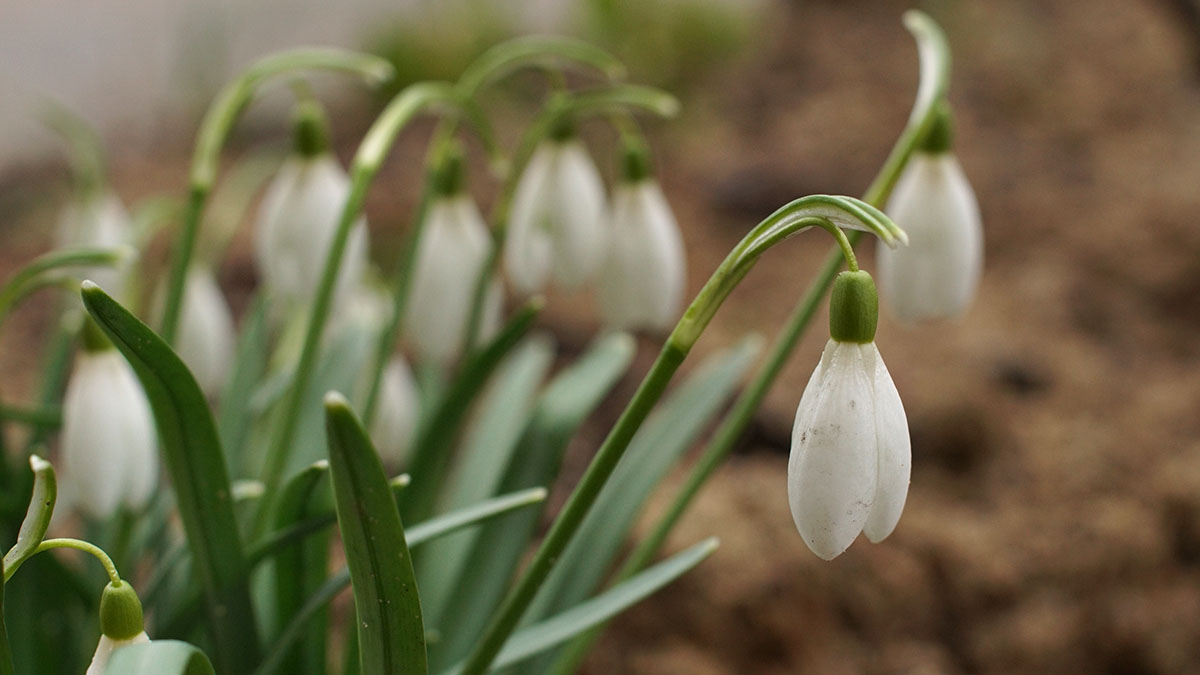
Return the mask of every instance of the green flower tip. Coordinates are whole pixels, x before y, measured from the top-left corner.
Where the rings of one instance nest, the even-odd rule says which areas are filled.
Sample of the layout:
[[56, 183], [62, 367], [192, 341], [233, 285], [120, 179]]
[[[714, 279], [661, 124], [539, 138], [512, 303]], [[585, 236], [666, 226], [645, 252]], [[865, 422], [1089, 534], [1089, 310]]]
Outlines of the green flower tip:
[[621, 163], [623, 179], [629, 183], [636, 183], [653, 176], [653, 165], [649, 150], [645, 143], [638, 139], [627, 139], [623, 145]]
[[[81, 334], [81, 338], [84, 350], [89, 353], [96, 353], [106, 351], [115, 347], [107, 336], [91, 316], [85, 318]], [[88, 292], [86, 285], [83, 291]], [[92, 283], [84, 281], [84, 285]], [[93, 283], [94, 289], [99, 290]]]
[[551, 140], [561, 143], [568, 141], [574, 138], [576, 134], [576, 128], [574, 120], [568, 115], [564, 114], [557, 117], [549, 131], [548, 136]]
[[432, 173], [433, 188], [438, 196], [451, 197], [457, 195], [463, 190], [465, 185], [464, 152], [461, 143], [456, 142], [448, 144], [440, 154]]
[[114, 640], [129, 640], [144, 631], [143, 609], [139, 598], [131, 585], [124, 581], [111, 582], [104, 588], [100, 603], [100, 623], [102, 634]]
[[294, 147], [297, 153], [308, 158], [318, 156], [328, 151], [330, 146], [329, 137], [329, 126], [327, 116], [323, 108], [317, 101], [309, 99], [297, 103], [293, 111], [293, 131]]
[[953, 151], [954, 133], [954, 125], [953, 114], [947, 102], [941, 101], [935, 105], [933, 113], [933, 121], [929, 130], [923, 139], [920, 147], [922, 151], [931, 154], [941, 154]]
[[866, 271], [840, 272], [834, 283], [831, 296], [829, 325], [831, 338], [840, 342], [858, 343], [863, 344], [873, 342], [876, 330], [878, 317], [878, 297], [875, 285], [870, 275]]

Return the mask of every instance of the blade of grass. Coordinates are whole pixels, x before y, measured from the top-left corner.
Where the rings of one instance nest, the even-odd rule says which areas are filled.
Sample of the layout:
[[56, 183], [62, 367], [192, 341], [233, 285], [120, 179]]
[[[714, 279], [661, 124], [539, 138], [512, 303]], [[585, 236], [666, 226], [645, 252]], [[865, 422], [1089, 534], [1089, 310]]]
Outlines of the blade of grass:
[[231, 488], [218, 436], [208, 405], [195, 380], [178, 356], [149, 328], [91, 282], [83, 282], [82, 296], [87, 310], [133, 367], [151, 404], [161, 441], [161, 451], [176, 494], [176, 501], [192, 553], [193, 562], [204, 590], [217, 660], [223, 673], [245, 672], [258, 661], [259, 645], [247, 578], [247, 568], [233, 510]]

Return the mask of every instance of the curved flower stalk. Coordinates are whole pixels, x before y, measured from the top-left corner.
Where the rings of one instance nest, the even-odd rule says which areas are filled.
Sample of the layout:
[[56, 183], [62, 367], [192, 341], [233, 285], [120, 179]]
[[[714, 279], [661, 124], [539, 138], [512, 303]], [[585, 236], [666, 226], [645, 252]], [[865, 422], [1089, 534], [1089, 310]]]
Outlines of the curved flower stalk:
[[180, 331], [175, 350], [196, 378], [198, 384], [207, 396], [216, 396], [225, 384], [233, 359], [236, 337], [232, 312], [211, 270], [207, 265], [195, 264], [188, 274], [180, 322]]
[[874, 283], [865, 271], [842, 272], [834, 283], [830, 308], [830, 339], [798, 405], [793, 431], [787, 481], [790, 507], [796, 527], [813, 553], [828, 561], [845, 551], [861, 531], [876, 544], [888, 536], [897, 525], [906, 498], [911, 468], [911, 446], [906, 417], [900, 397], [874, 342], [878, 303]]
[[[429, 206], [423, 231], [417, 247], [407, 312], [406, 333], [421, 357], [445, 364], [452, 362], [459, 356], [474, 294], [474, 285], [489, 256], [492, 241], [483, 217], [471, 196], [463, 188], [461, 151], [454, 150], [447, 153], [434, 177], [435, 194]], [[493, 280], [487, 299], [489, 313], [498, 316], [503, 294], [497, 281]]]
[[139, 598], [128, 582], [119, 580], [108, 582], [101, 596], [100, 611], [101, 637], [85, 675], [103, 675], [106, 671], [109, 659], [114, 651], [131, 645], [149, 643], [150, 639], [144, 629], [143, 612]]
[[[107, 248], [114, 249], [131, 243], [134, 233], [131, 217], [120, 199], [112, 191], [103, 190], [83, 196], [67, 204], [59, 216], [56, 240], [57, 247], [62, 249], [84, 247]], [[118, 265], [89, 267], [78, 270], [81, 276], [92, 279], [99, 285], [120, 297], [124, 295], [124, 276], [128, 269], [130, 259]]]
[[598, 289], [600, 311], [606, 323], [616, 329], [666, 330], [679, 315], [686, 277], [683, 243], [674, 215], [650, 169], [648, 153], [640, 143], [631, 143], [625, 150], [623, 178], [614, 191], [608, 252], [600, 274]]
[[[350, 178], [329, 150], [323, 114], [314, 102], [305, 102], [298, 105], [296, 125], [296, 153], [285, 162], [267, 190], [256, 220], [255, 259], [268, 291], [292, 307], [308, 304], [316, 293], [319, 277], [314, 273], [323, 266], [337, 229], [339, 215], [350, 191]], [[359, 280], [367, 265], [367, 235], [365, 218], [359, 217], [352, 226], [334, 287], [335, 302], [345, 297], [351, 285]]]
[[983, 267], [983, 237], [981, 216], [974, 193], [952, 149], [952, 132], [949, 108], [942, 104], [936, 124], [899, 179], [886, 208], [890, 216], [904, 227], [911, 237], [910, 245], [902, 251], [881, 250], [877, 255], [879, 283], [884, 300], [897, 317], [905, 321], [956, 317], [966, 312], [975, 295]]
[[569, 290], [577, 288], [592, 278], [604, 260], [606, 199], [603, 181], [581, 141], [571, 131], [563, 131], [539, 144], [517, 185], [513, 198], [507, 245], [504, 252], [506, 272], [515, 290], [522, 295], [531, 295], [543, 291], [551, 278]]
[[154, 491], [158, 476], [158, 462], [156, 434], [153, 417], [145, 394], [125, 359], [100, 336], [94, 336], [91, 345], [79, 354], [64, 396], [61, 450], [62, 456], [62, 497], [94, 518], [103, 519], [111, 516], [120, 506], [136, 511], [145, 506]]
[[394, 467], [402, 465], [406, 460], [414, 438], [419, 415], [419, 405], [420, 399], [413, 374], [407, 362], [400, 355], [395, 355], [385, 367], [380, 385], [379, 413], [372, 422], [370, 435], [385, 465]]

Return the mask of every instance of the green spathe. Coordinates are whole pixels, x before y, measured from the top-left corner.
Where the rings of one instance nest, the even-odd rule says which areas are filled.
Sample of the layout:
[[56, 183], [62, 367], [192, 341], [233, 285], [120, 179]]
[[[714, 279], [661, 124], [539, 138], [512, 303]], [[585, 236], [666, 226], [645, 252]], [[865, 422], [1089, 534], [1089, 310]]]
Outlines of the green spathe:
[[870, 275], [864, 270], [841, 272], [834, 282], [830, 303], [830, 334], [833, 340], [863, 344], [873, 342], [878, 320], [878, 297], [875, 285]]
[[330, 147], [328, 118], [322, 106], [314, 100], [304, 100], [297, 104], [293, 112], [293, 139], [295, 151], [303, 157], [310, 158], [319, 156], [329, 151]]
[[102, 634], [114, 640], [130, 640], [144, 631], [144, 623], [142, 606], [137, 594], [129, 583], [124, 581], [108, 582], [103, 591], [100, 603], [100, 625]]

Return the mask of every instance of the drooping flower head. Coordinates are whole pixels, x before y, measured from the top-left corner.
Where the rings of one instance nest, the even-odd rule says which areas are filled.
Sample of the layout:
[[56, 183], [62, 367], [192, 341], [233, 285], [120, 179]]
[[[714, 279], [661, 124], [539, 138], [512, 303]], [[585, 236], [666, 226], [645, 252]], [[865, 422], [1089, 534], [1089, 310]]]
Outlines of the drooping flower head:
[[[324, 114], [315, 102], [304, 102], [297, 106], [295, 154], [286, 160], [267, 190], [257, 215], [255, 230], [255, 254], [257, 267], [269, 292], [291, 306], [308, 304], [315, 295], [350, 187], [349, 177], [329, 150]], [[351, 229], [336, 282], [334, 296], [336, 304], [363, 273], [367, 263], [368, 244], [365, 218], [359, 218]]]
[[[133, 239], [133, 225], [129, 214], [119, 198], [107, 188], [98, 188], [83, 193], [65, 205], [59, 217], [56, 241], [58, 248], [76, 248], [81, 247], [114, 248], [131, 244]], [[91, 279], [116, 297], [122, 297], [125, 293], [125, 276], [129, 268], [129, 262], [113, 267], [103, 266], [89, 267], [79, 270], [79, 276]]]
[[158, 476], [157, 436], [151, 409], [139, 382], [125, 359], [89, 321], [85, 330], [86, 344], [78, 356], [64, 396], [61, 442], [62, 470], [62, 498], [96, 519], [109, 518], [121, 506], [136, 511], [144, 507], [152, 495]]
[[100, 604], [100, 615], [101, 637], [93, 657], [85, 675], [103, 675], [113, 652], [124, 647], [137, 644], [149, 643], [150, 639], [144, 629], [143, 611], [139, 598], [129, 583], [125, 581], [109, 582], [103, 591]]
[[932, 130], [899, 179], [884, 211], [909, 234], [909, 246], [900, 249], [878, 248], [877, 259], [880, 289], [886, 304], [897, 317], [906, 321], [955, 317], [965, 312], [975, 296], [983, 266], [983, 237], [980, 211], [973, 191], [952, 149], [953, 134], [949, 108], [943, 106]]
[[622, 179], [614, 190], [607, 257], [601, 269], [598, 288], [601, 313], [606, 323], [616, 329], [666, 330], [678, 318], [686, 279], [685, 260], [682, 239], [673, 213], [653, 175], [648, 150], [639, 142], [628, 142], [625, 148], [622, 165]]
[[593, 278], [604, 259], [606, 202], [603, 182], [587, 151], [567, 122], [553, 136], [536, 149], [515, 190], [504, 254], [506, 272], [515, 290], [523, 296], [542, 292], [552, 279], [565, 288], [575, 289]]
[[900, 397], [874, 342], [878, 305], [874, 283], [865, 271], [842, 272], [836, 279], [830, 301], [830, 339], [798, 405], [788, 466], [788, 497], [794, 521], [805, 542], [820, 558], [830, 560], [845, 551], [862, 531], [873, 543], [885, 539], [897, 525], [907, 494], [911, 464], [911, 448], [906, 417]]
[[371, 424], [370, 434], [383, 462], [392, 467], [401, 465], [406, 459], [416, 431], [420, 401], [414, 377], [408, 363], [397, 354], [387, 363], [380, 385], [378, 408]]
[[[405, 331], [420, 357], [448, 364], [458, 357], [464, 342], [464, 334], [472, 309], [476, 286], [493, 246], [492, 238], [475, 202], [464, 189], [461, 151], [456, 148], [449, 150], [442, 159], [433, 179], [435, 192], [418, 245], [405, 320]], [[484, 300], [483, 333], [488, 333], [488, 324], [498, 321], [503, 293], [498, 281], [492, 281]]]
[[208, 397], [217, 395], [226, 382], [232, 364], [236, 338], [232, 312], [210, 268], [204, 264], [193, 264], [186, 278], [178, 335], [174, 348], [193, 374], [202, 390]]

